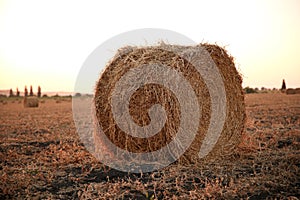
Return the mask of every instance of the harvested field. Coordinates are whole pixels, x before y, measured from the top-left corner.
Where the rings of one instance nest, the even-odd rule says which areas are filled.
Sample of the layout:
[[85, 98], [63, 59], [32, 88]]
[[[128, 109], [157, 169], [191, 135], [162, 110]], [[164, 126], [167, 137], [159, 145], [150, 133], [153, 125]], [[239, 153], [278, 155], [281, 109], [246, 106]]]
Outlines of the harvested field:
[[35, 108], [25, 109], [23, 105], [4, 100], [0, 106], [0, 199], [107, 199], [111, 198], [122, 199], [189, 199], [213, 198], [218, 199], [264, 199], [268, 197], [288, 199], [292, 197], [300, 198], [300, 183], [299, 179], [300, 155], [300, 94], [288, 95], [280, 93], [267, 94], [250, 94], [245, 96], [247, 118], [245, 132], [242, 137], [242, 142], [231, 156], [223, 158], [205, 166], [201, 165], [182, 166], [175, 163], [159, 171], [143, 174], [130, 174], [114, 170], [104, 166], [91, 156], [80, 141], [75, 131], [72, 115], [71, 102], [62, 100], [59, 104], [53, 99], [49, 99]]

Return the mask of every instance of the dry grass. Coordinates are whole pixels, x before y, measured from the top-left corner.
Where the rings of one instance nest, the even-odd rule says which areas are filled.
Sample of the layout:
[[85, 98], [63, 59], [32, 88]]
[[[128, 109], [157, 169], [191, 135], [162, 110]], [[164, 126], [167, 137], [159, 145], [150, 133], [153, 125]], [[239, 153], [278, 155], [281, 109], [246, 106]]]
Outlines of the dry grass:
[[243, 141], [233, 155], [219, 159], [213, 163], [205, 165], [199, 165], [183, 166], [176, 163], [160, 171], [144, 174], [129, 174], [110, 169], [97, 162], [85, 149], [78, 137], [73, 122], [70, 102], [64, 101], [56, 105], [55, 100], [48, 100], [36, 109], [26, 109], [20, 104], [12, 104], [0, 105], [0, 199], [119, 199], [201, 199], [205, 198], [220, 199], [293, 199], [300, 198], [299, 166], [300, 118], [300, 95], [270, 94], [251, 94], [246, 96], [246, 104], [247, 120]]

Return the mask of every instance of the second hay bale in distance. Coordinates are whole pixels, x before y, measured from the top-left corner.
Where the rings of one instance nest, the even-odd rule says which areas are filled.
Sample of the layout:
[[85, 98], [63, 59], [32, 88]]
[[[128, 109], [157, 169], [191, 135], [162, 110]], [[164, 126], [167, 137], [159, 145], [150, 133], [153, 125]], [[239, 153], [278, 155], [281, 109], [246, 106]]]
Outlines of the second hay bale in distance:
[[38, 107], [39, 105], [39, 101], [37, 97], [24, 97], [23, 104], [23, 105], [25, 108]]

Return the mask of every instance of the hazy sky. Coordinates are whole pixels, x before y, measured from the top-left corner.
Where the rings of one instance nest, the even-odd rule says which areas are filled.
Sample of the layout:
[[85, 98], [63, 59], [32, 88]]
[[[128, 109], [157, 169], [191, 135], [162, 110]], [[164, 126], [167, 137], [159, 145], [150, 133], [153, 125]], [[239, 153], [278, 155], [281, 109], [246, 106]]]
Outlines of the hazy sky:
[[300, 0], [282, 0], [216, 1], [212, 0], [208, 1], [165, 1], [159, 0], [143, 1], [139, 0], [101, 1], [37, 1], [28, 0], [24, 1], [0, 0], [0, 89], [17, 88], [23, 90], [25, 85], [41, 86], [44, 91], [73, 91], [76, 78], [81, 66], [90, 53], [99, 45], [117, 34], [139, 28], [160, 28], [172, 30], [185, 35], [198, 43], [203, 42], [211, 42], [224, 46], [236, 59], [236, 65], [244, 77], [243, 86], [277, 88], [281, 86], [281, 82], [284, 77], [288, 87], [300, 87]]

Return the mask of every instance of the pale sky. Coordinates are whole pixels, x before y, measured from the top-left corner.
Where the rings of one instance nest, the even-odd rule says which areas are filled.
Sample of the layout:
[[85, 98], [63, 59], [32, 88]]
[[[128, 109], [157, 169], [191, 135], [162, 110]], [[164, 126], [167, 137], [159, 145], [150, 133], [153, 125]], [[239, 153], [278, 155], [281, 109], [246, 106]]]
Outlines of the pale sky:
[[168, 29], [183, 34], [198, 43], [205, 42], [216, 43], [225, 47], [235, 57], [236, 65], [244, 78], [243, 86], [258, 87], [279, 88], [284, 77], [288, 87], [300, 87], [300, 0], [256, 0], [242, 1], [236, 0], [218, 1], [214, 0], [206, 1], [165, 1], [159, 0], [143, 1], [139, 0], [81, 1], [52, 1], [28, 0], [24, 1], [0, 0], [0, 89], [9, 89], [18, 87], [22, 92], [25, 85], [41, 86], [43, 91], [73, 91], [77, 75], [83, 63], [92, 51], [107, 40], [121, 33], [142, 28], [157, 28]]

